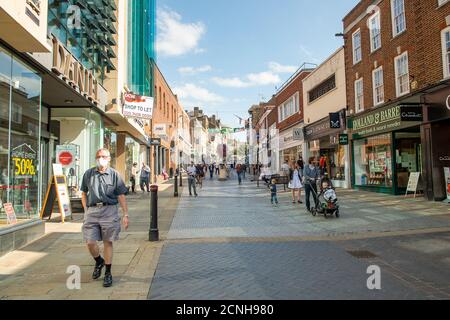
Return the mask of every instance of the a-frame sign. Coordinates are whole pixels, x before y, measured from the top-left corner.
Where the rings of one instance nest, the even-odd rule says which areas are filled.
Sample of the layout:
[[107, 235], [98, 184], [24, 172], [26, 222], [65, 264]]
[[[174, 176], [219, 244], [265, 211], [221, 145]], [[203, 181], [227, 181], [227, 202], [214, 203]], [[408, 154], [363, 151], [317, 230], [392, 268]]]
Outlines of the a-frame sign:
[[44, 202], [40, 215], [41, 219], [49, 218], [47, 219], [50, 220], [53, 212], [54, 205], [56, 200], [58, 201], [59, 208], [61, 215], [61, 219], [63, 223], [68, 216], [72, 219], [72, 212], [68, 189], [67, 184], [66, 177], [57, 175], [58, 176], [53, 176], [48, 187], [48, 188]]

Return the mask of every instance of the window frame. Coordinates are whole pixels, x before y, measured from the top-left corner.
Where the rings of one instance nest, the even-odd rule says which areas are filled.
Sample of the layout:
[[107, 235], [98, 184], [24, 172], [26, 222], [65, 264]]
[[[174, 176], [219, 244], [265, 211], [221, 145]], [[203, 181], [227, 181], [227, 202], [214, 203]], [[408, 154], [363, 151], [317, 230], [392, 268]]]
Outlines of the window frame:
[[[358, 28], [352, 35], [352, 49], [353, 61], [353, 65], [355, 65], [361, 62], [362, 60], [362, 39], [361, 28]], [[355, 51], [356, 51], [355, 44], [355, 35], [358, 34], [359, 32], [359, 49], [360, 55], [359, 60], [356, 60], [356, 56]]]
[[[377, 106], [384, 103], [385, 102], [384, 83], [384, 73], [383, 66], [380, 66], [372, 71], [372, 78], [373, 96], [373, 100], [374, 106]], [[376, 79], [375, 77], [377, 73], [378, 73], [381, 72], [381, 85], [377, 87], [376, 86]], [[382, 88], [382, 100], [378, 101], [377, 99], [378, 97], [377, 90], [378, 88]]]
[[[408, 51], [406, 51], [394, 58], [395, 79], [396, 93], [396, 98], [401, 97], [410, 93], [411, 92], [411, 88], [409, 78], [410, 78], [409, 65], [409, 58]], [[402, 93], [400, 93], [401, 85], [398, 80], [399, 80], [399, 71], [397, 67], [398, 65], [398, 61], [404, 57], [406, 56], [406, 60], [407, 78], [408, 90]]]
[[397, 32], [396, 18], [395, 13], [395, 1], [397, 0], [391, 0], [391, 14], [392, 26], [393, 38], [394, 38], [406, 32], [407, 28], [407, 24], [406, 13], [405, 4], [404, 0], [400, 0], [403, 4], [403, 15], [404, 25], [404, 29], [399, 32]]
[[448, 52], [447, 53], [446, 46], [447, 42], [446, 37], [447, 32], [450, 36], [450, 25], [442, 30], [441, 31], [441, 41], [443, 68], [443, 73], [444, 79], [446, 79], [450, 78], [450, 51]]
[[[291, 96], [282, 103], [278, 108], [279, 122], [282, 122], [288, 119], [292, 116], [300, 113], [299, 96], [299, 92], [297, 92]], [[290, 104], [292, 100], [293, 104], [291, 106]]]
[[[381, 28], [381, 15], [380, 11], [378, 11], [375, 13], [370, 17], [369, 16], [368, 23], [369, 27], [370, 43], [371, 53], [372, 53], [378, 50], [382, 47]], [[378, 34], [375, 35], [378, 36], [379, 36], [379, 46], [375, 48], [374, 45], [374, 32], [372, 28], [372, 21], [374, 20], [377, 19], [379, 30]]]
[[[363, 79], [362, 77], [356, 80], [355, 80], [354, 84], [355, 102], [355, 113], [359, 113], [363, 111], [364, 111], [365, 107], [364, 106], [364, 84]], [[361, 95], [359, 96], [357, 91], [358, 85], [360, 82], [361, 84]], [[358, 110], [357, 106], [358, 108], [358, 99], [360, 96], [362, 97], [361, 106]]]

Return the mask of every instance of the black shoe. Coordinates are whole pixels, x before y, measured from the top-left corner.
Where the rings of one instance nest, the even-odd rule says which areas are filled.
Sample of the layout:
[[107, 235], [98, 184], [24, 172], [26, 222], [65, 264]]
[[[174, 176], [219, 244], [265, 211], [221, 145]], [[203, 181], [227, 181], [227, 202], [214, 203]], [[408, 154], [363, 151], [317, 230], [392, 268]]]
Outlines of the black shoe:
[[113, 283], [113, 279], [111, 274], [110, 273], [106, 273], [104, 278], [103, 287], [108, 288], [106, 287], [111, 287]]
[[100, 265], [96, 265], [94, 269], [94, 271], [92, 275], [92, 279], [95, 280], [99, 279], [101, 276], [103, 267], [105, 266], [105, 262], [103, 261]]

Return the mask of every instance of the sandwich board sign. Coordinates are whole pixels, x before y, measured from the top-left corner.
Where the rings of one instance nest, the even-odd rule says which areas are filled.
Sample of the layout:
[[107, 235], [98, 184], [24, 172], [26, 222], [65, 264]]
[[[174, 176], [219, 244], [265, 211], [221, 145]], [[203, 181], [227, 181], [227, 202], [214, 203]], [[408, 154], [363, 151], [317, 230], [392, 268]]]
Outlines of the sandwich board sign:
[[69, 195], [66, 178], [64, 175], [56, 175], [52, 177], [52, 178], [48, 188], [42, 209], [40, 215], [41, 219], [47, 218], [50, 220], [53, 213], [54, 204], [57, 199], [58, 202], [59, 210], [61, 214], [61, 219], [64, 224], [66, 218], [68, 217], [72, 218], [72, 213]]
[[406, 193], [405, 196], [405, 197], [407, 196], [409, 192], [414, 192], [414, 198], [416, 197], [418, 185], [420, 177], [420, 172], [412, 172], [410, 175]]

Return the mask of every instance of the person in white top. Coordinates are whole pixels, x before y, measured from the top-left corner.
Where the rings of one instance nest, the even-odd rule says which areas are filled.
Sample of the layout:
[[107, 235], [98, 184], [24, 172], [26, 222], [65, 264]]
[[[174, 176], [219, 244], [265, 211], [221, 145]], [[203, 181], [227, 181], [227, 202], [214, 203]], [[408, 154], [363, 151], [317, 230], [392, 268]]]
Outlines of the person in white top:
[[192, 189], [193, 187], [195, 197], [197, 197], [198, 196], [196, 188], [196, 180], [197, 170], [193, 162], [191, 162], [191, 164], [187, 169], [188, 176], [188, 180], [189, 192], [190, 196], [192, 196]]
[[296, 201], [296, 194], [298, 193], [298, 199], [297, 203], [302, 204], [301, 197], [301, 188], [303, 188], [302, 179], [302, 175], [300, 167], [300, 163], [301, 162], [297, 161], [294, 166], [294, 168], [290, 169], [290, 179], [289, 188], [292, 189], [292, 200], [295, 205]]
[[289, 165], [289, 161], [287, 160], [286, 159], [285, 163], [282, 164], [281, 169], [284, 176], [288, 176], [289, 174], [290, 167]]

